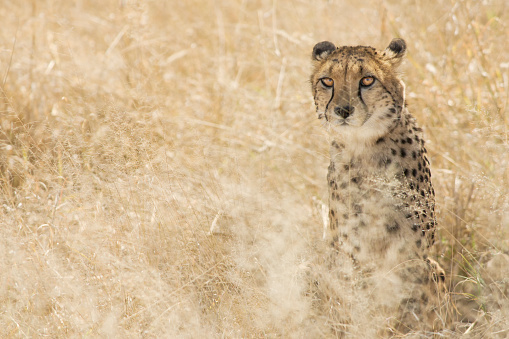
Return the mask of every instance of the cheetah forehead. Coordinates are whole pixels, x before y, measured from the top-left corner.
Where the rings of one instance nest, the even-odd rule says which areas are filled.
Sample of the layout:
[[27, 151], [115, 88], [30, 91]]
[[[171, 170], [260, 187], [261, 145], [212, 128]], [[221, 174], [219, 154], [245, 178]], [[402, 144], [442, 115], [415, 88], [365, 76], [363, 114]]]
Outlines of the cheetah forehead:
[[388, 64], [384, 59], [384, 52], [376, 50], [375, 48], [366, 46], [343, 46], [331, 53], [324, 59], [323, 59], [318, 67], [316, 74], [318, 77], [331, 76], [346, 76], [347, 72], [350, 76], [355, 75], [364, 75], [368, 74], [372, 75], [376, 75], [380, 77], [384, 77], [384, 73], [387, 73], [391, 71]]

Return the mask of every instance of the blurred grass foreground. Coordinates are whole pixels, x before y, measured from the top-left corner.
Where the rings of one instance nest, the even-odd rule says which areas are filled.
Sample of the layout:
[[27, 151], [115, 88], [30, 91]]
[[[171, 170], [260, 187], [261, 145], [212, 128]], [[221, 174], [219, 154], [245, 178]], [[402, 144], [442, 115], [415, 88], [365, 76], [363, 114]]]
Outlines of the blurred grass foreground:
[[408, 60], [404, 66], [408, 105], [425, 131], [437, 198], [439, 238], [433, 254], [447, 271], [451, 302], [452, 326], [440, 334], [419, 334], [423, 337], [506, 338], [509, 332], [509, 4], [504, 0], [371, 1], [359, 2], [353, 0], [121, 1], [8, 1], [1, 2], [0, 101], [0, 334], [1, 338], [67, 337], [229, 337], [355, 337], [356, 329], [340, 321], [348, 310], [335, 301], [334, 290], [317, 290], [313, 279], [325, 270], [322, 211], [327, 203], [328, 138], [315, 116], [308, 80], [311, 70], [310, 53], [315, 43], [327, 39], [339, 45], [368, 45], [384, 49], [393, 37], [403, 37], [408, 45]]

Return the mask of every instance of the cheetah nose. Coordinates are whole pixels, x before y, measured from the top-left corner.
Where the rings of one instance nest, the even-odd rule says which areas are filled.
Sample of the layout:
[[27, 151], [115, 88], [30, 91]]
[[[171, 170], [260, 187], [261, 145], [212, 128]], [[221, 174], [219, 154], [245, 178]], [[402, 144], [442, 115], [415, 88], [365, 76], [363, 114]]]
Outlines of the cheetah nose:
[[347, 105], [342, 107], [336, 106], [334, 109], [335, 114], [339, 115], [340, 116], [345, 119], [349, 117], [349, 116], [353, 114], [355, 108], [351, 106]]

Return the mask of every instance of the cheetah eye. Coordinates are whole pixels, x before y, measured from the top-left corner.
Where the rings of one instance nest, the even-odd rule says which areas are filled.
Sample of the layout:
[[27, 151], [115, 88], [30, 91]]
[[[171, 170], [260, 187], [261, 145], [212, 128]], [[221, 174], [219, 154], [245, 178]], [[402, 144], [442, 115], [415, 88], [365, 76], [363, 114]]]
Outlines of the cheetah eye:
[[375, 81], [375, 78], [371, 76], [368, 76], [361, 79], [360, 84], [363, 87], [368, 87], [372, 85]]
[[334, 82], [334, 80], [330, 78], [323, 78], [319, 80], [321, 81], [321, 82], [325, 87], [329, 88], [333, 86]]

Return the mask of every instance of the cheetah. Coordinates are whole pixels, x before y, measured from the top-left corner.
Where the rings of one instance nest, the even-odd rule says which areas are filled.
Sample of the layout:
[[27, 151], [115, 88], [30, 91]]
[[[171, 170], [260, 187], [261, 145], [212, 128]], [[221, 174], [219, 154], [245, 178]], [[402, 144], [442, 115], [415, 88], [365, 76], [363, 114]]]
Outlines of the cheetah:
[[312, 53], [314, 67], [311, 77], [312, 92], [318, 116], [323, 122], [331, 138], [330, 153], [330, 164], [327, 177], [329, 190], [329, 238], [342, 269], [343, 278], [351, 283], [360, 294], [369, 294], [368, 309], [386, 322], [377, 333], [408, 333], [421, 330], [436, 330], [443, 319], [437, 310], [444, 290], [445, 273], [428, 255], [436, 235], [435, 194], [431, 181], [431, 172], [421, 128], [408, 110], [405, 101], [405, 87], [398, 70], [406, 55], [406, 42], [402, 39], [393, 39], [385, 50], [362, 46], [348, 46], [338, 47], [327, 41], [316, 44]]

